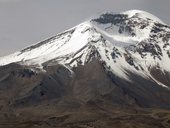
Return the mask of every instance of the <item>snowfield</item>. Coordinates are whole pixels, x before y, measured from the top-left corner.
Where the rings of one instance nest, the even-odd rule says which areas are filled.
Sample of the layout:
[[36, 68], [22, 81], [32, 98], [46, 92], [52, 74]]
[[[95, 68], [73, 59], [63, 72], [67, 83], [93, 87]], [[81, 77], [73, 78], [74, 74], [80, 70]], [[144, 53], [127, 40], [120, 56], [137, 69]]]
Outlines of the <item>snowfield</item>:
[[111, 71], [119, 77], [123, 78], [129, 81], [131, 80], [128, 77], [127, 71], [130, 71], [139, 75], [146, 78], [152, 78], [155, 82], [164, 87], [168, 88], [168, 87], [155, 79], [154, 79], [150, 73], [150, 69], [153, 67], [159, 67], [163, 71], [170, 71], [170, 54], [168, 53], [170, 50], [170, 45], [168, 35], [170, 32], [170, 27], [166, 26], [160, 19], [147, 12], [136, 10], [132, 10], [118, 14], [109, 13], [99, 16], [98, 18], [86, 21], [72, 28], [49, 39], [27, 48], [10, 55], [0, 58], [0, 66], [6, 65], [12, 63], [18, 63], [23, 65], [39, 67], [43, 68], [43, 65], [47, 64], [57, 63], [69, 66], [71, 72], [71, 67], [76, 67], [79, 65], [84, 65], [89, 62], [95, 58], [104, 63], [106, 70]]

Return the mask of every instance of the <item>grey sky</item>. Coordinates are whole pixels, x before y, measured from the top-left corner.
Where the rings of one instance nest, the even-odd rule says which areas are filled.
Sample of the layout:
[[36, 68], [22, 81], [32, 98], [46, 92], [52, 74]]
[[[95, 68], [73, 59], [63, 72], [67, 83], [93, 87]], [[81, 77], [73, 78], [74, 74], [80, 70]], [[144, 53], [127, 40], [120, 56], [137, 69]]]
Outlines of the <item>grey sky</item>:
[[158, 17], [166, 23], [170, 25], [170, 0], [0, 0], [0, 56], [3, 56], [12, 53], [25, 47], [45, 39], [56, 34], [76, 25], [91, 17], [91, 16], [98, 15], [102, 13], [107, 11], [120, 12], [127, 10], [135, 9], [144, 10], [150, 12]]

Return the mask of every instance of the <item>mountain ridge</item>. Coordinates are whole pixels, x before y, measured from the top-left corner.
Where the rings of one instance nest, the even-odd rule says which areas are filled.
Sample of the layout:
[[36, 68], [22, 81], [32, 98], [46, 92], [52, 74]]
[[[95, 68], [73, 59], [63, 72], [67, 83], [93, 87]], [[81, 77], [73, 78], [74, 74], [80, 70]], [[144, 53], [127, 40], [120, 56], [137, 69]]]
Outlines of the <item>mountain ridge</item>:
[[[43, 65], [48, 65], [51, 63], [57, 63], [65, 65], [69, 67], [76, 67], [79, 65], [84, 65], [89, 62], [94, 58], [97, 58], [104, 63], [105, 68], [110, 71], [114, 73], [114, 74], [127, 80], [129, 80], [126, 71], [130, 70], [141, 76], [146, 78], [150, 78], [162, 86], [168, 88], [168, 87], [152, 76], [149, 69], [155, 68], [159, 68], [163, 73], [165, 69], [168, 73], [170, 70], [168, 65], [170, 64], [169, 58], [170, 54], [170, 47], [168, 38], [170, 35], [170, 27], [169, 27], [156, 17], [146, 12], [137, 10], [131, 10], [119, 14], [115, 14], [107, 13], [103, 14], [97, 18], [82, 23], [70, 29], [51, 38], [15, 53], [8, 56], [0, 59], [0, 65], [4, 65], [13, 62], [18, 62], [19, 64], [41, 68], [43, 69]], [[156, 39], [161, 38], [158, 40]]]
[[[56, 36], [52, 37], [51, 38], [36, 44], [31, 46], [32, 47], [34, 47], [34, 46], [42, 44], [42, 42], [51, 41], [49, 40], [55, 37], [58, 37], [63, 34], [69, 32], [67, 31], [71, 31], [74, 32], [74, 28], [75, 29], [84, 24], [87, 24], [87, 28], [88, 26], [88, 25], [92, 27], [96, 27], [97, 26], [93, 26], [95, 25], [90, 22], [95, 20], [93, 19], [90, 20], [85, 22], [83, 22], [83, 23], [72, 28], [65, 31], [66, 32], [61, 33]], [[133, 15], [128, 17], [130, 17], [134, 16], [136, 14], [140, 14], [138, 13], [142, 14], [142, 13], [150, 15], [149, 14], [149, 13], [143, 11], [137, 10], [132, 10], [128, 11], [125, 12], [121, 13], [120, 14], [124, 15], [122, 14]], [[159, 22], [162, 22], [157, 18], [155, 18], [155, 17], [150, 14], [152, 17], [150, 18], [152, 18], [156, 21], [158, 19]], [[24, 49], [19, 52], [27, 51], [25, 50], [30, 48], [30, 47], [28, 47]], [[110, 14], [113, 15], [117, 15], [115, 14]], [[2, 56], [1, 58], [3, 58]]]

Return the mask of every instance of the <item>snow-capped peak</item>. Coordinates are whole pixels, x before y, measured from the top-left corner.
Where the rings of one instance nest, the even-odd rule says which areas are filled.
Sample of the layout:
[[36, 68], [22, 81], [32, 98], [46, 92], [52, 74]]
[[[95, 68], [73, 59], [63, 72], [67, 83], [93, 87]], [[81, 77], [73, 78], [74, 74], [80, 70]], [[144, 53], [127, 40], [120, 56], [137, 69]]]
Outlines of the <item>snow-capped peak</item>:
[[[39, 66], [43, 68], [44, 65], [54, 64], [58, 63], [72, 67], [76, 67], [80, 65], [84, 65], [95, 59], [99, 60], [103, 65], [107, 71], [110, 71], [116, 75], [125, 79], [129, 80], [127, 71], [130, 71], [142, 76], [151, 78], [150, 69], [153, 67], [159, 67], [163, 70], [170, 71], [167, 65], [170, 65], [170, 45], [169, 41], [170, 35], [170, 27], [169, 27], [156, 17], [149, 13], [143, 11], [135, 10], [131, 10], [119, 14], [107, 13], [78, 25], [70, 29], [51, 38], [15, 53], [5, 57], [0, 58], [0, 65], [5, 65], [14, 62], [19, 63], [23, 65]], [[159, 82], [155, 80], [157, 83]]]
[[148, 18], [156, 22], [163, 23], [164, 24], [162, 20], [161, 20], [157, 17], [152, 14], [145, 11], [139, 10], [128, 10], [130, 11], [126, 11], [121, 14], [126, 14], [130, 17], [133, 17], [134, 15], [138, 15], [138, 17], [144, 18]]

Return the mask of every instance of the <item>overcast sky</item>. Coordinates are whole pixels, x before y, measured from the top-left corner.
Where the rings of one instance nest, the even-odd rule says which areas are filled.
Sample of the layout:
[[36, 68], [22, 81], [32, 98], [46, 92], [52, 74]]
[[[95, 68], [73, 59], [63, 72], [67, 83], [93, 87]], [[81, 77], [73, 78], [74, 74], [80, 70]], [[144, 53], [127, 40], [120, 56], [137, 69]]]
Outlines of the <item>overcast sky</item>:
[[3, 56], [24, 48], [30, 45], [43, 40], [52, 36], [69, 28], [74, 26], [95, 15], [98, 15], [104, 12], [108, 11], [117, 12], [121, 12], [127, 10], [135, 9], [144, 10], [150, 12], [158, 17], [166, 23], [170, 25], [170, 0], [0, 0], [0, 56]]

